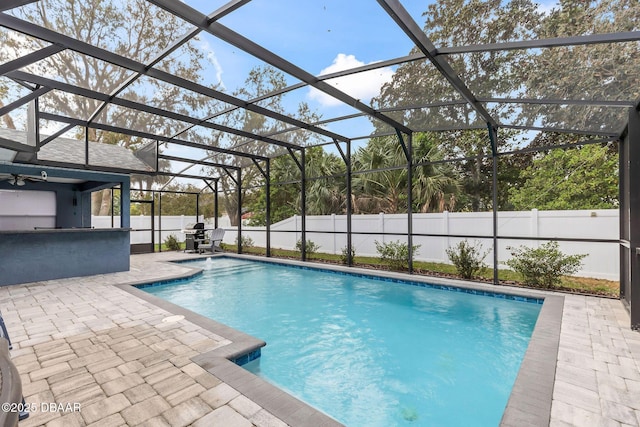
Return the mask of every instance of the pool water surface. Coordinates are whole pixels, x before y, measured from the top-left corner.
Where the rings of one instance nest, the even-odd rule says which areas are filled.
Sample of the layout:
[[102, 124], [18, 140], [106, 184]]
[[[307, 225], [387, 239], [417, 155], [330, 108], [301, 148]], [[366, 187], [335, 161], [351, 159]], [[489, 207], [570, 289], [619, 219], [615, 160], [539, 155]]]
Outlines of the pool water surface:
[[348, 426], [498, 426], [540, 310], [540, 304], [444, 290], [336, 273], [222, 257], [191, 263], [205, 272], [187, 281], [144, 287], [147, 292], [266, 341], [261, 358], [244, 366], [253, 372]]

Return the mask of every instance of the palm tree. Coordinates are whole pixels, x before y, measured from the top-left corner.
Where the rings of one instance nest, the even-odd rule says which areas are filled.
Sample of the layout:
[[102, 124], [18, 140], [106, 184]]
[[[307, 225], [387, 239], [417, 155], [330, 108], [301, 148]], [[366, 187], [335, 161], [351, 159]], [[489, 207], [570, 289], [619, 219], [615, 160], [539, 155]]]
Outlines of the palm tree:
[[339, 214], [344, 212], [346, 204], [346, 197], [345, 195], [346, 183], [345, 179], [337, 178], [331, 178], [332, 175], [336, 175], [345, 172], [345, 166], [342, 160], [335, 155], [326, 153], [321, 147], [314, 147], [306, 149], [306, 163], [305, 170], [307, 178], [321, 178], [308, 181], [306, 192], [306, 198], [307, 214], [314, 215], [318, 215]]
[[[359, 213], [397, 213], [401, 211], [401, 203], [406, 202], [408, 179], [406, 165], [406, 157], [401, 146], [393, 136], [373, 138], [366, 147], [359, 149], [354, 157], [354, 171], [378, 170], [370, 173], [356, 174], [354, 178], [354, 212]], [[424, 213], [434, 209], [444, 209], [456, 201], [454, 196], [458, 189], [457, 181], [452, 177], [452, 169], [443, 163], [430, 163], [416, 167], [413, 177], [413, 195], [414, 207]], [[413, 146], [413, 156], [414, 164], [443, 160], [443, 155], [434, 142], [425, 134], [417, 134]]]
[[413, 198], [419, 211], [425, 213], [431, 211], [442, 211], [446, 209], [453, 210], [455, 206], [455, 196], [459, 189], [458, 181], [454, 176], [453, 168], [449, 164], [443, 163], [431, 163], [444, 160], [444, 154], [435, 142], [425, 133], [418, 133], [414, 139], [413, 156], [413, 164], [425, 164], [415, 167], [413, 175]]

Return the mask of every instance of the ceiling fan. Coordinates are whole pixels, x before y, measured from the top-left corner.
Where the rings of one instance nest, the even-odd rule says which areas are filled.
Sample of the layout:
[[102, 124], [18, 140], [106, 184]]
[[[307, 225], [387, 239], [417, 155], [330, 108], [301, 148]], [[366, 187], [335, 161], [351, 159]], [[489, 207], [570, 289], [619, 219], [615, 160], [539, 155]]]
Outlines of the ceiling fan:
[[27, 181], [36, 182], [43, 182], [47, 181], [48, 176], [46, 171], [42, 171], [40, 176], [25, 175], [19, 174], [12, 174], [6, 175], [3, 179], [7, 181], [11, 185], [20, 186], [24, 186]]

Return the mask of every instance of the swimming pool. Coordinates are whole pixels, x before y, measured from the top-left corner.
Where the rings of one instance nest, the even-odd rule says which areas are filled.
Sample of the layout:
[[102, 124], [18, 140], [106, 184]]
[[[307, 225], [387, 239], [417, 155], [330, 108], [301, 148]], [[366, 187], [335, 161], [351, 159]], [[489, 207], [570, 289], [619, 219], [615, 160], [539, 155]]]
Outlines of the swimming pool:
[[212, 261], [193, 263], [205, 270], [203, 274], [187, 281], [144, 288], [145, 291], [267, 341], [260, 360], [245, 366], [257, 374], [349, 426], [430, 425], [498, 425], [506, 404], [541, 306], [537, 304], [408, 285], [362, 277], [227, 258], [217, 258]]

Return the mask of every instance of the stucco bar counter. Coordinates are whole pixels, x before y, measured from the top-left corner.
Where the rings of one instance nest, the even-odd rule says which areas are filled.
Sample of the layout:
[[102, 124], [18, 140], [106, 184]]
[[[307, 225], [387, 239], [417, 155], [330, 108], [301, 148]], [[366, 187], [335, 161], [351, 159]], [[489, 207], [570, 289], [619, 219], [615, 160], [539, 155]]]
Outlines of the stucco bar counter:
[[54, 279], [109, 273], [129, 270], [130, 262], [130, 228], [105, 229], [77, 228], [57, 229], [45, 229], [0, 231], [0, 286]]

